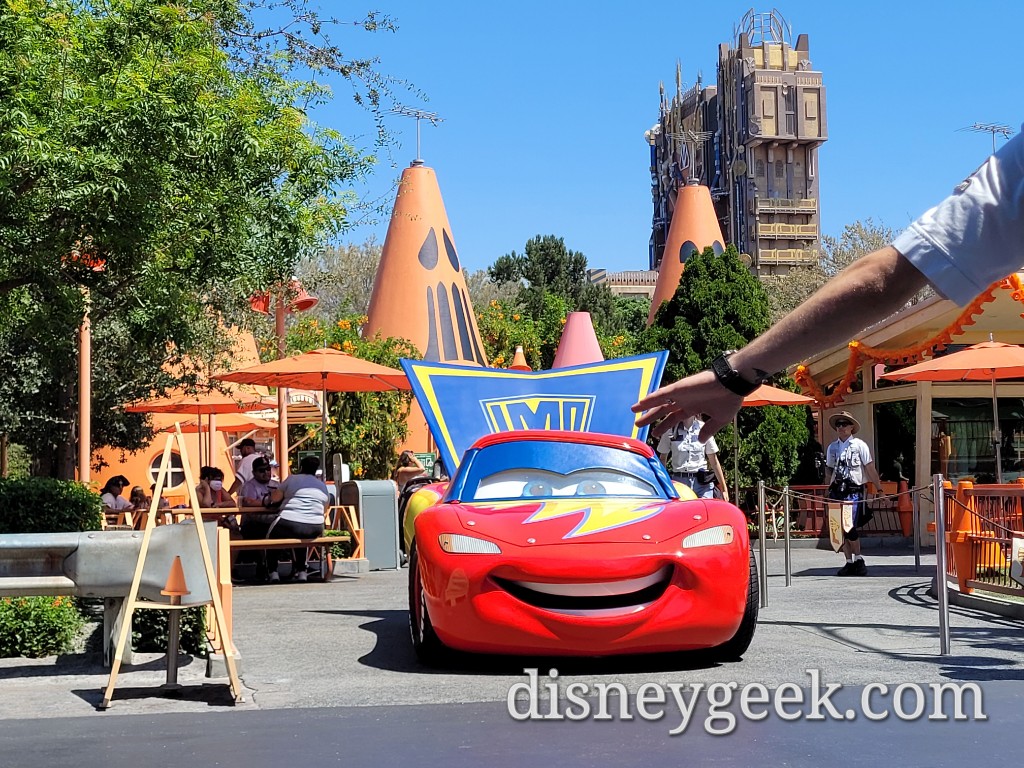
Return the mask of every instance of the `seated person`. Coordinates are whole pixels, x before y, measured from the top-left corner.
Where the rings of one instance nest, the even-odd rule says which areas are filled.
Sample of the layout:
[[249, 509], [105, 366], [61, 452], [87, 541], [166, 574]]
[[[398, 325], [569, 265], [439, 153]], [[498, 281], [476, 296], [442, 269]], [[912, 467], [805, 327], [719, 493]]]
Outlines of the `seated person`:
[[151, 499], [145, 493], [144, 489], [140, 486], [134, 486], [131, 491], [129, 498], [129, 502], [135, 510], [142, 511], [148, 511]]
[[200, 483], [195, 487], [200, 507], [205, 508], [236, 507], [236, 501], [224, 487], [224, 474], [222, 470], [211, 466], [205, 466], [200, 468]]
[[398, 493], [401, 494], [409, 480], [425, 474], [425, 469], [412, 450], [405, 450], [400, 455], [397, 466], [392, 475], [392, 478], [396, 483], [398, 487]]
[[[272, 479], [269, 461], [259, 456], [252, 464], [253, 477], [242, 485], [240, 493], [240, 506], [244, 508], [261, 507], [271, 508], [271, 492], [278, 488], [278, 482]], [[266, 539], [270, 525], [279, 517], [276, 511], [266, 514], [246, 513], [241, 516], [241, 531], [244, 539]]]
[[[280, 503], [278, 520], [270, 527], [269, 538], [316, 538], [323, 534], [330, 499], [327, 485], [315, 475], [320, 467], [320, 459], [315, 456], [306, 456], [301, 460], [299, 472], [290, 476], [276, 489], [270, 492], [270, 503]], [[306, 582], [306, 547], [293, 550], [293, 579]], [[268, 554], [269, 577], [272, 582], [281, 580], [276, 567], [282, 551], [270, 550]]]
[[[159, 499], [158, 505], [158, 509], [168, 509], [172, 506], [169, 501], [161, 495]], [[155, 493], [156, 487], [156, 483], [151, 484], [150, 493], [151, 494], [150, 498], [152, 498], [152, 494]]]
[[105, 483], [99, 493], [103, 504], [103, 512], [107, 514], [118, 514], [122, 512], [133, 512], [135, 509], [130, 502], [121, 495], [126, 487], [131, 484], [124, 475], [115, 475]]

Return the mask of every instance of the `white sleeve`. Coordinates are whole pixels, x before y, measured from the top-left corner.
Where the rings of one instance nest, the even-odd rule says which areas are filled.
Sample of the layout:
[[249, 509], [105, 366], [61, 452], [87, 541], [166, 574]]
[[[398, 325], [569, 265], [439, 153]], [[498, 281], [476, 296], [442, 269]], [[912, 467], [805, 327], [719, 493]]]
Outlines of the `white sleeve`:
[[672, 429], [662, 434], [658, 442], [657, 452], [662, 455], [669, 453], [671, 452]]
[[705, 445], [705, 454], [715, 454], [719, 453], [719, 449], [718, 445], [713, 436], [708, 439]]
[[916, 220], [893, 243], [894, 248], [920, 270], [940, 294], [964, 306], [994, 282], [1018, 270], [1024, 263], [1024, 134], [1018, 134], [991, 157], [947, 198]]

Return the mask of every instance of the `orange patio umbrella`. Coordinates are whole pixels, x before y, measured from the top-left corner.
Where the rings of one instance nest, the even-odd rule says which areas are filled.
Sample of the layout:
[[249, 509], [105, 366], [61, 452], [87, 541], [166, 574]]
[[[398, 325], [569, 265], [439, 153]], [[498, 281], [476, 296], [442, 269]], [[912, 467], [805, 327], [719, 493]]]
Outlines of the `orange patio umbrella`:
[[[763, 384], [743, 398], [742, 407], [755, 407], [771, 405], [787, 406], [796, 405], [809, 405], [815, 402], [813, 398], [797, 393], [792, 392], [766, 384]], [[734, 415], [734, 438], [735, 442], [734, 451], [734, 504], [738, 501], [739, 480], [738, 463], [739, 444], [738, 431], [738, 420]]]
[[[407, 390], [411, 389], [408, 379], [402, 371], [368, 361], [334, 349], [325, 348], [287, 357], [239, 370], [216, 375], [212, 378], [230, 382], [281, 387], [293, 387], [305, 389], [320, 389], [322, 393], [322, 466], [326, 463], [327, 392], [365, 392]], [[286, 445], [280, 450], [287, 451]]]
[[997, 482], [1002, 484], [1001, 438], [999, 423], [996, 381], [1000, 379], [1024, 378], [1024, 346], [991, 341], [976, 344], [954, 353], [935, 358], [895, 371], [883, 374], [880, 378], [903, 382], [929, 381], [942, 382], [991, 381], [993, 424], [993, 442], [995, 446], [996, 472]]
[[[277, 430], [278, 422], [260, 418], [246, 413], [229, 413], [222, 415], [217, 419], [214, 427], [216, 431]], [[191, 420], [180, 424], [181, 429], [183, 433], [190, 433], [205, 432], [209, 430], [209, 425], [204, 425], [198, 420]], [[175, 426], [170, 426], [163, 431], [173, 431]]]
[[[178, 391], [161, 398], [155, 398], [126, 406], [125, 411], [129, 412], [195, 415], [200, 422], [203, 415], [238, 413], [275, 407], [275, 402], [250, 389], [236, 388], [229, 394], [217, 391], [194, 393]], [[200, 440], [200, 453], [203, 444]], [[203, 460], [200, 454], [200, 465]]]

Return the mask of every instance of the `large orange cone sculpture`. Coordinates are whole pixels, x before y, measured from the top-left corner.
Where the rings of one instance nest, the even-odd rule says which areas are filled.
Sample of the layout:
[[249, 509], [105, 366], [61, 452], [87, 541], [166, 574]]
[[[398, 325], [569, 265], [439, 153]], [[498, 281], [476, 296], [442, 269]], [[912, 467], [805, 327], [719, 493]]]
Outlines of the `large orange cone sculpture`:
[[364, 333], [405, 338], [413, 342], [426, 360], [459, 364], [487, 364], [459, 259], [434, 170], [414, 162], [403, 173], [374, 284]]
[[572, 312], [568, 314], [551, 369], [563, 368], [580, 365], [604, 361], [589, 312]]
[[716, 253], [724, 252], [724, 238], [716, 216], [709, 189], [704, 185], [688, 184], [679, 190], [675, 208], [669, 230], [654, 295], [652, 301], [647, 324], [652, 324], [656, 314], [662, 303], [671, 299], [675, 293], [684, 270], [685, 261], [693, 255], [694, 251], [701, 252], [707, 247], [713, 247]]

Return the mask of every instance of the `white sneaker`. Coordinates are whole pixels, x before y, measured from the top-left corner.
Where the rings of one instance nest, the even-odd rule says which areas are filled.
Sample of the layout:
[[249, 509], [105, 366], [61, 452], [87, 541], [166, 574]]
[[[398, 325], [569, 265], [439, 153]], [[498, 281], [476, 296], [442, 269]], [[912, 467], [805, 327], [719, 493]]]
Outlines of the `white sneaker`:
[[292, 577], [294, 581], [301, 582], [306, 582], [308, 575], [307, 571], [302, 570], [294, 573]]
[[269, 574], [269, 583], [278, 583], [281, 581], [279, 573], [275, 570]]

